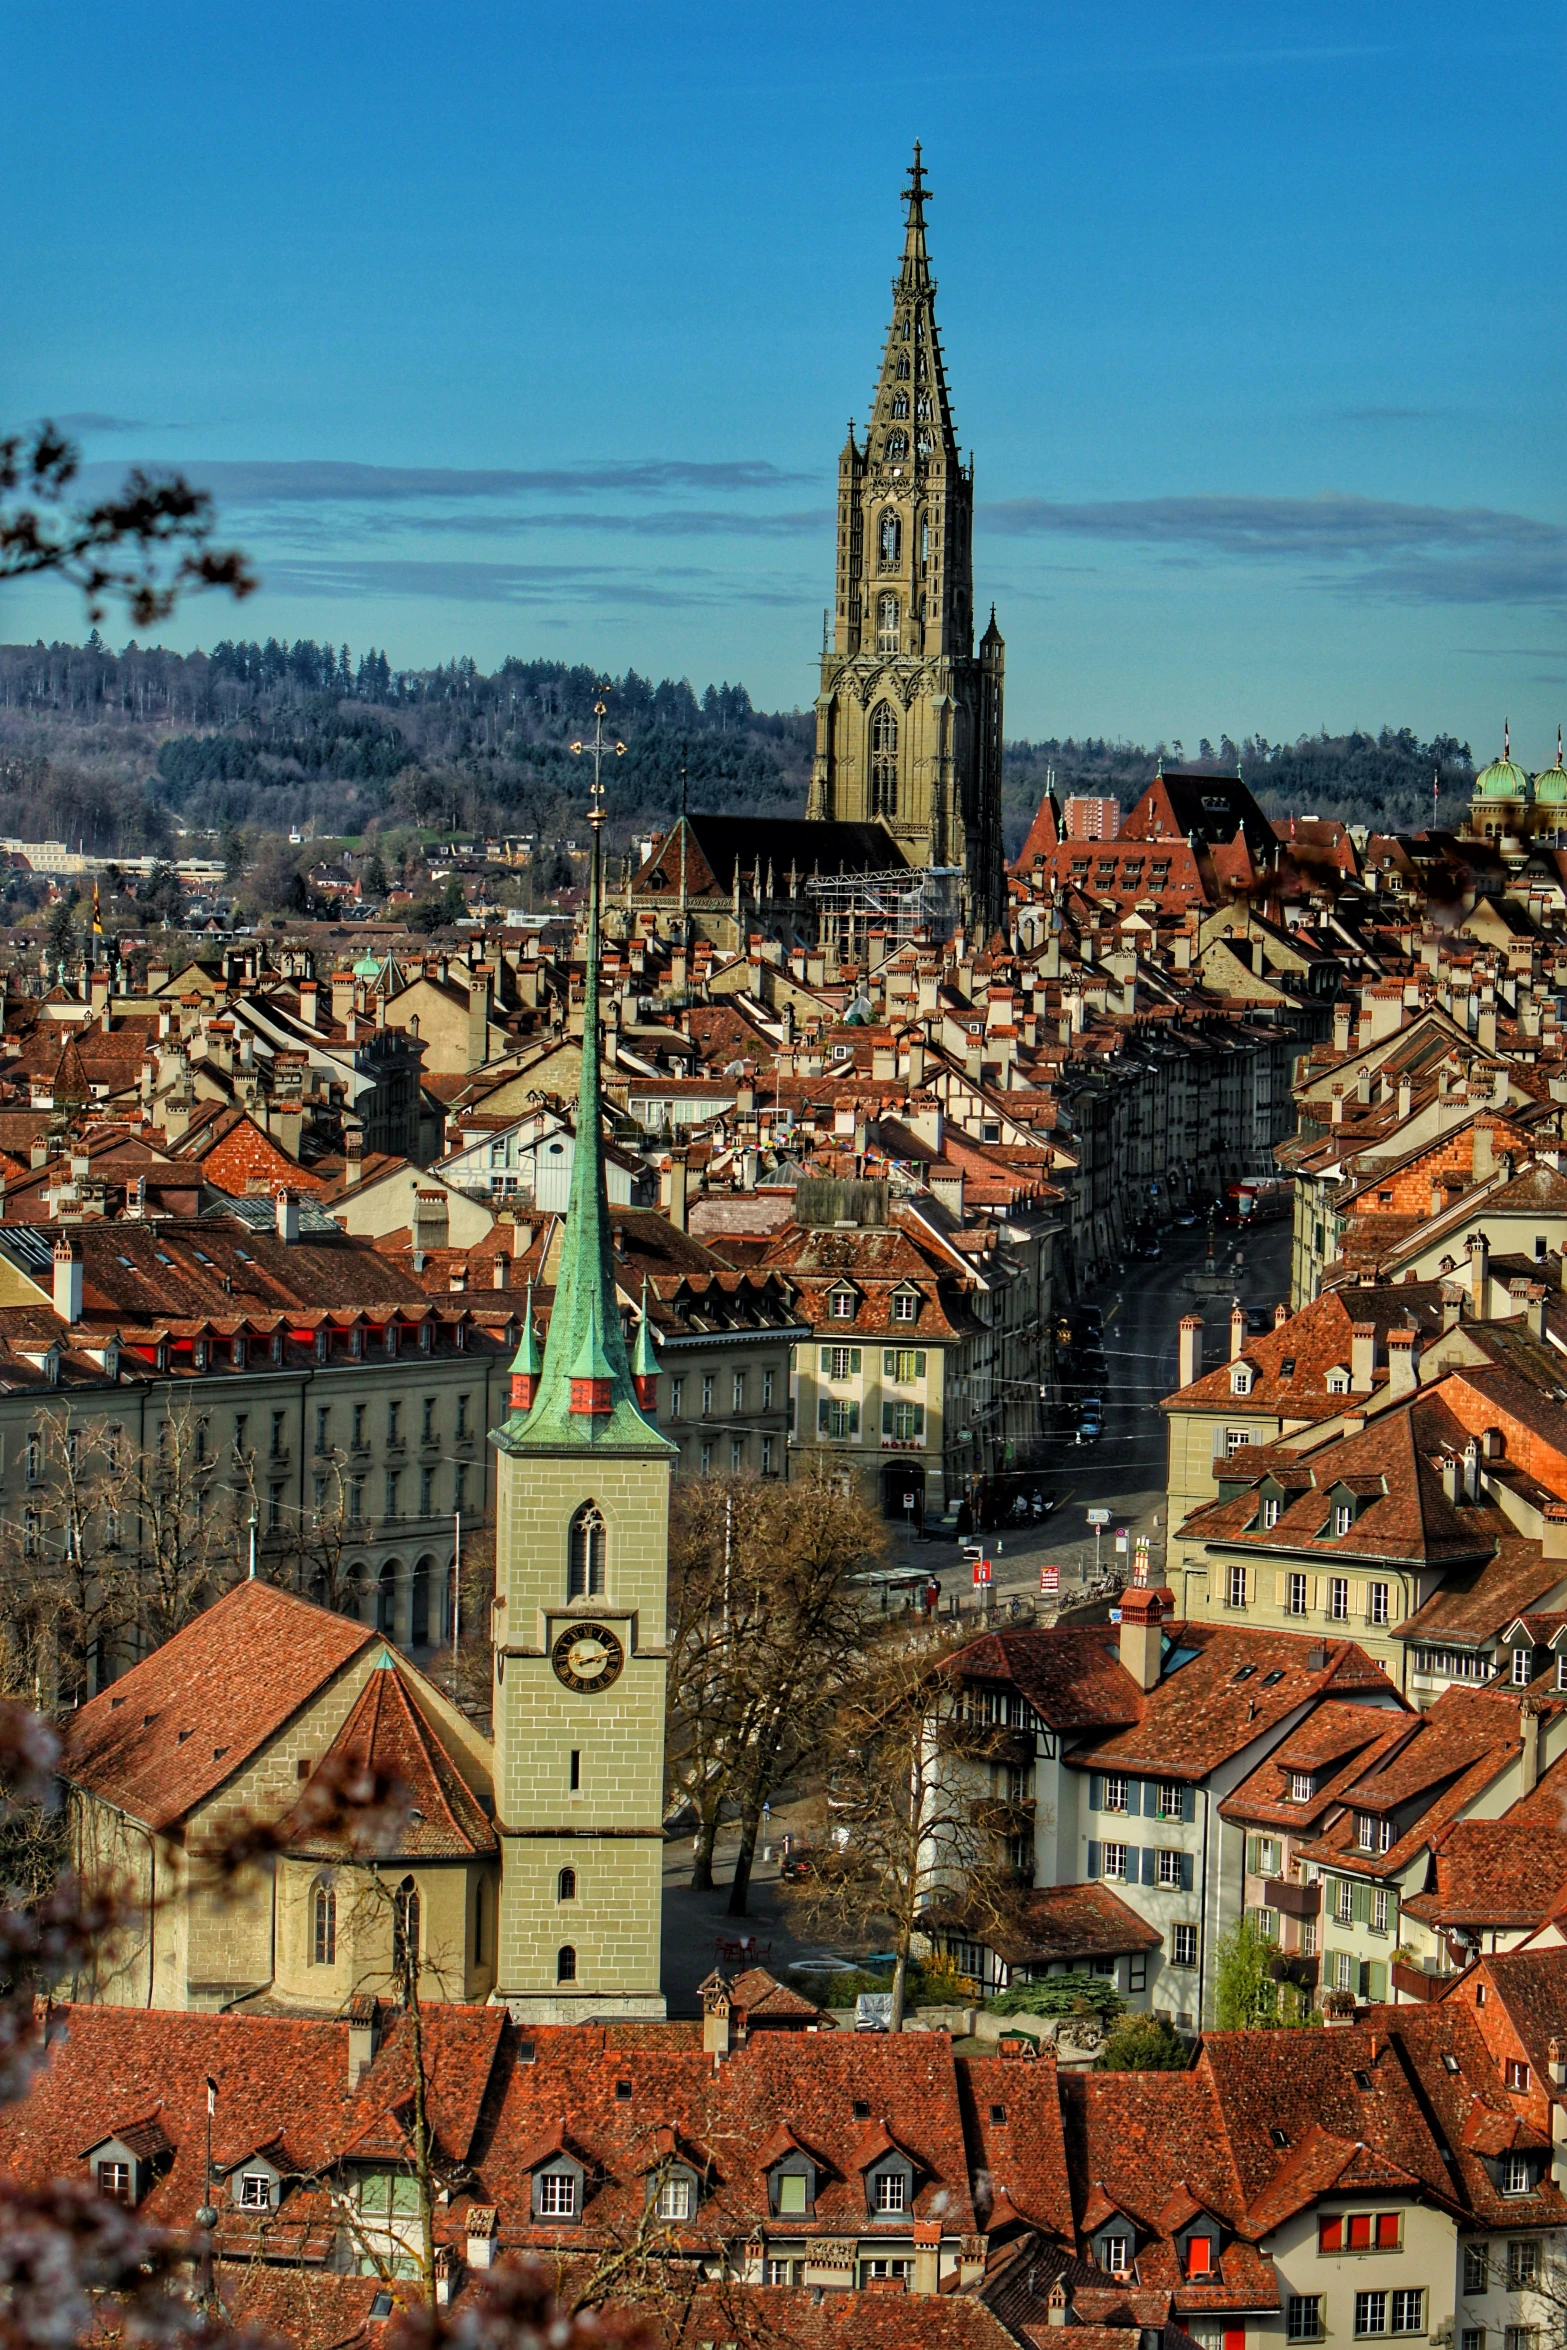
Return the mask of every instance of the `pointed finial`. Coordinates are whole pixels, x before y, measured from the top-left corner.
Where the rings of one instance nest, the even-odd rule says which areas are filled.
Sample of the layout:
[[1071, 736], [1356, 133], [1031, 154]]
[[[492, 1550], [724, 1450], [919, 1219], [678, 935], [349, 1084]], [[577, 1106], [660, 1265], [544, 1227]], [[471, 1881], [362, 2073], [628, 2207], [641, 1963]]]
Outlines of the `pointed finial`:
[[926, 177], [921, 160], [922, 154], [921, 142], [915, 140], [909, 185], [904, 192], [904, 200], [908, 206], [910, 224], [923, 224], [923, 207], [927, 197], [925, 182]]
[[1510, 760], [1510, 719], [1504, 718], [1504, 748], [1503, 755], [1504, 761]]
[[648, 1277], [644, 1273], [638, 1334], [632, 1361], [633, 1378], [639, 1407], [644, 1413], [651, 1413], [656, 1410], [658, 1366], [653, 1344], [648, 1304]]
[[1559, 722], [1558, 731], [1558, 749], [1556, 765], [1559, 769], [1563, 766], [1563, 728]]

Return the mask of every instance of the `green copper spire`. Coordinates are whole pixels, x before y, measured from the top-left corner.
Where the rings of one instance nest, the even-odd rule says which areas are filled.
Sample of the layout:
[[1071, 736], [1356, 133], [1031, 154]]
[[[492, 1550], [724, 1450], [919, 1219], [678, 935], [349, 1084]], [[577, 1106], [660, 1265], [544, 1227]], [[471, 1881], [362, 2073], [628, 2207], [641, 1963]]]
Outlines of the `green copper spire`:
[[596, 703], [594, 741], [571, 746], [594, 756], [594, 777], [589, 815], [592, 843], [581, 1058], [575, 1150], [567, 1214], [560, 1247], [555, 1295], [542, 1366], [525, 1420], [515, 1412], [495, 1438], [509, 1452], [548, 1449], [673, 1452], [674, 1448], [640, 1412], [617, 1302], [602, 1144], [598, 989], [602, 879], [602, 757], [624, 747], [603, 740], [604, 703]]

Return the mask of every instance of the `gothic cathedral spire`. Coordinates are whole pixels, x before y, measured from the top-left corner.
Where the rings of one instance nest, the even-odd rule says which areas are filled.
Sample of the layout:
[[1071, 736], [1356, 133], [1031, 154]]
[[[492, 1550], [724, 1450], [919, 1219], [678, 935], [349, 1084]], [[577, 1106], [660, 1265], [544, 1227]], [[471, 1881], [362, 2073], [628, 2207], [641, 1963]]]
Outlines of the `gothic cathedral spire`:
[[494, 1717], [496, 1822], [503, 1857], [494, 1996], [520, 2021], [573, 2021], [591, 2016], [661, 2017], [660, 1954], [668, 1507], [674, 1448], [653, 1423], [657, 1365], [645, 1311], [635, 1374], [627, 1353], [610, 1242], [600, 1108], [598, 989], [602, 809], [596, 779], [575, 1161], [542, 1366], [532, 1336], [532, 1306], [513, 1372], [511, 1415], [493, 1437], [498, 1451]]
[[839, 462], [837, 576], [832, 643], [824, 649], [809, 816], [883, 824], [909, 863], [961, 870], [971, 919], [989, 930], [1005, 910], [1000, 806], [1004, 645], [994, 621], [975, 655], [972, 559], [973, 470], [959, 452], [936, 317], [924, 218], [929, 195], [917, 144], [905, 202], [905, 237], [882, 365], [863, 446], [852, 427]]

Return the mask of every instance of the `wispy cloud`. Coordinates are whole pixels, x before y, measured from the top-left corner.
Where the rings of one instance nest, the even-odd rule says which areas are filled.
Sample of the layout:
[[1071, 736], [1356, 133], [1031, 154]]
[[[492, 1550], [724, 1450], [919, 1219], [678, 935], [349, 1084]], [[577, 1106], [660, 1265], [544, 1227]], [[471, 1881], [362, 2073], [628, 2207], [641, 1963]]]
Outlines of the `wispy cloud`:
[[668, 566], [637, 574], [606, 566], [384, 559], [345, 559], [269, 564], [264, 583], [268, 591], [337, 597], [394, 596], [518, 606], [548, 606], [566, 603], [596, 606], [728, 607], [740, 603], [794, 608], [803, 591], [784, 582], [743, 579], [696, 567]]
[[1311, 499], [1215, 495], [1081, 503], [1017, 500], [981, 508], [983, 527], [1000, 535], [1078, 537], [1155, 548], [1173, 562], [1191, 561], [1203, 552], [1233, 560], [1322, 565], [1312, 583], [1357, 596], [1412, 603], [1565, 605], [1567, 601], [1567, 528], [1528, 516], [1478, 507], [1451, 509], [1330, 493]]
[[74, 433], [115, 434], [140, 432], [150, 428], [146, 420], [124, 418], [111, 414], [91, 410], [67, 412], [51, 419], [63, 430]]
[[436, 500], [503, 501], [541, 494], [569, 496], [605, 492], [653, 496], [679, 491], [731, 494], [771, 491], [812, 481], [812, 475], [788, 472], [764, 460], [733, 460], [707, 464], [675, 459], [597, 461], [543, 469], [399, 467], [324, 460], [272, 461], [181, 461], [190, 478], [226, 504], [402, 503]]

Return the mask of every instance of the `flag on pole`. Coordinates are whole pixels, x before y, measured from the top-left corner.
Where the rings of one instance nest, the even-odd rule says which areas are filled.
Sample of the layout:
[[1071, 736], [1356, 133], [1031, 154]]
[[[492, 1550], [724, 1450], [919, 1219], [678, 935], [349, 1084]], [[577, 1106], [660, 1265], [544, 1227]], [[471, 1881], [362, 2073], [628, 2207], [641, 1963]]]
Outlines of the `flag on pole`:
[[99, 894], [99, 884], [95, 878], [93, 892], [92, 935], [99, 940], [104, 936]]
[[206, 2080], [207, 2100], [207, 2110], [209, 2118], [215, 2115], [217, 2099], [217, 2083], [213, 2077], [207, 2076]]

